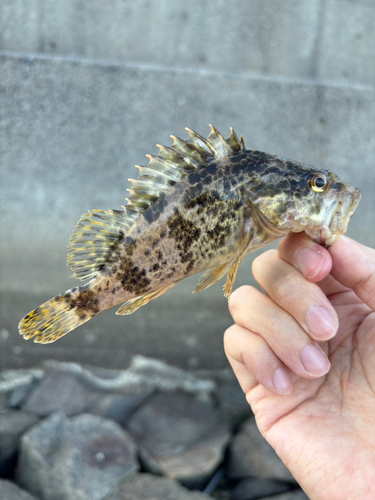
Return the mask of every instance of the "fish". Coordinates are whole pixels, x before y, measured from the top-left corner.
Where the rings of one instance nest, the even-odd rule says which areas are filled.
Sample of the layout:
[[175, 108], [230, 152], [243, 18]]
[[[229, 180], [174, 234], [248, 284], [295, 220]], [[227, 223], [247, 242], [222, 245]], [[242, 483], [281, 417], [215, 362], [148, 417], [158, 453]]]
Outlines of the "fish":
[[342, 182], [338, 176], [326, 170], [255, 150], [247, 150], [242, 135], [239, 139], [231, 127], [230, 138], [226, 139], [210, 124], [210, 135], [206, 138], [189, 129], [187, 141], [171, 135], [173, 142], [171, 147], [158, 145], [159, 155], [148, 155], [148, 166], [137, 166], [139, 174], [137, 179], [128, 179], [131, 183], [127, 205], [120, 210], [91, 210], [82, 216], [75, 228], [68, 247], [68, 263], [76, 278], [89, 281], [56, 296], [27, 314], [19, 323], [19, 332], [25, 338], [42, 344], [53, 342], [91, 319], [102, 311], [122, 303], [116, 314], [128, 315], [165, 293], [182, 280], [197, 273], [203, 272], [194, 292], [205, 290], [227, 275], [224, 287], [225, 296], [229, 299], [239, 266], [247, 254], [291, 233], [304, 232], [314, 241], [327, 247], [332, 244], [337, 236], [345, 233], [349, 222], [360, 201], [360, 191]]

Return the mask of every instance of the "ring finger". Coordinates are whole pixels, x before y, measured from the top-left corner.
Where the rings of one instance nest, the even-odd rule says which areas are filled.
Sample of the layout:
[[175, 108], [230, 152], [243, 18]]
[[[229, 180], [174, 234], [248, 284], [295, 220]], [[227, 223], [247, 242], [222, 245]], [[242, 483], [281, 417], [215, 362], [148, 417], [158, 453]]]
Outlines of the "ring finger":
[[258, 385], [258, 383], [262, 385], [272, 392], [280, 394], [289, 394], [292, 390], [292, 385], [289, 374], [289, 370], [284, 365], [261, 336], [235, 324], [226, 330], [224, 337], [224, 344], [226, 355], [239, 382], [243, 391], [247, 394], [251, 390]]

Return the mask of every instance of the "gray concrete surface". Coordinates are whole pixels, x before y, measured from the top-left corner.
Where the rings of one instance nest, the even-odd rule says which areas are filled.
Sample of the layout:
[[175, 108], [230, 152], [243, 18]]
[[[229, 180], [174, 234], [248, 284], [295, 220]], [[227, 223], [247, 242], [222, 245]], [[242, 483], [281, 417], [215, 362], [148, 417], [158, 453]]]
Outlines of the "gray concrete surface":
[[321, 41], [319, 45], [317, 58], [319, 62], [318, 66], [317, 75], [319, 77], [345, 81], [354, 81], [371, 84], [375, 84], [375, 2], [371, 0], [324, 0], [323, 5], [323, 12], [321, 20]]
[[0, 50], [41, 53], [177, 67], [190, 67], [240, 73], [257, 72], [270, 75], [307, 78], [314, 77], [373, 84], [375, 79], [374, 47], [375, 43], [375, 3], [371, 0], [231, 0], [217, 0], [213, 2], [197, 0], [186, 2], [170, 0], [141, 0], [134, 2], [127, 0], [113, 0], [105, 2], [98, 0], [66, 0], [59, 2], [52, 0], [2, 0], [0, 7]]
[[[35, 345], [18, 337], [17, 323], [24, 314], [57, 293], [76, 285], [66, 264], [66, 248], [73, 229], [81, 214], [92, 208], [120, 208], [127, 194], [128, 178], [138, 175], [134, 164], [147, 164], [146, 153], [157, 154], [155, 143], [171, 145], [170, 133], [186, 138], [185, 125], [207, 136], [209, 122], [229, 136], [229, 125], [244, 136], [248, 149], [258, 149], [330, 169], [363, 191], [363, 198], [348, 233], [368, 245], [375, 246], [374, 226], [375, 158], [375, 29], [375, 5], [372, 0], [288, 0], [216, 2], [122, 1], [99, 2], [36, 0], [3, 0], [0, 4], [0, 170], [1, 174], [0, 367], [30, 366], [47, 357], [122, 368], [136, 351], [190, 368], [220, 368], [227, 365], [222, 349], [222, 333], [231, 322], [220, 284], [201, 294], [191, 295], [198, 278], [187, 279], [172, 291], [129, 317], [117, 317], [111, 309], [58, 342], [48, 346]], [[250, 270], [253, 254], [243, 262], [236, 284], [253, 283]]]

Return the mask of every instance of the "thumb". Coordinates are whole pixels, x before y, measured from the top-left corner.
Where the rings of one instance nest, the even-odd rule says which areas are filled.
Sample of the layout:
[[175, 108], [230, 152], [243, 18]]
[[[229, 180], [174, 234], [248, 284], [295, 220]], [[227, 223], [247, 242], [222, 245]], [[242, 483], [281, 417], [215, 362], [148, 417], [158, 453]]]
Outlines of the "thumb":
[[346, 287], [352, 289], [358, 297], [370, 307], [375, 312], [375, 250], [365, 246], [345, 236], [340, 236], [334, 244], [329, 249], [332, 259], [333, 264], [331, 274], [336, 280]]

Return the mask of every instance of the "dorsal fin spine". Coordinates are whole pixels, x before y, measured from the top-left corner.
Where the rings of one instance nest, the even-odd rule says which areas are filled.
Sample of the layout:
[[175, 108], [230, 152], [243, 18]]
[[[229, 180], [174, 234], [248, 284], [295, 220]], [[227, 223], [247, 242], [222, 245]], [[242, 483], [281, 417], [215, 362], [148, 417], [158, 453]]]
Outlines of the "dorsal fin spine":
[[159, 154], [156, 156], [149, 155], [154, 159], [160, 162], [164, 165], [169, 166], [173, 170], [177, 170], [180, 174], [185, 175], [186, 173], [184, 170], [184, 162], [182, 162], [177, 153], [174, 155], [174, 151], [162, 146], [158, 146], [160, 149]]
[[135, 180], [133, 179], [127, 179], [131, 182], [133, 191], [144, 192], [149, 192], [158, 193], [158, 196], [164, 192], [165, 192], [165, 184], [158, 183], [158, 178], [146, 179], [139, 178]]
[[204, 164], [205, 160], [205, 157], [201, 155], [199, 151], [195, 148], [190, 145], [185, 141], [175, 136], [171, 135], [170, 137], [173, 139], [173, 143], [172, 147], [176, 150], [184, 154], [197, 164], [197, 166]]
[[[173, 142], [172, 149], [178, 153], [183, 159], [185, 162], [190, 164], [196, 168], [198, 168], [201, 162], [203, 162], [203, 158], [201, 156], [199, 161], [196, 160], [192, 155], [193, 149], [189, 146], [188, 146], [186, 142], [172, 135], [170, 137], [172, 138]], [[177, 148], [180, 147], [180, 150]]]
[[184, 174], [188, 173], [186, 169], [190, 170], [193, 165], [193, 170], [197, 170], [198, 166], [198, 163], [187, 156], [172, 148], [156, 144], [160, 151], [158, 156], [166, 159], [171, 165], [175, 166], [180, 167]]
[[210, 124], [211, 131], [209, 137], [208, 135], [207, 141], [214, 145], [215, 151], [222, 157], [228, 156], [233, 152], [231, 148], [227, 142], [224, 138], [218, 131], [217, 129]]
[[146, 155], [150, 160], [150, 164], [146, 167], [151, 168], [155, 167], [155, 170], [159, 172], [169, 178], [175, 182], [177, 182], [180, 180], [182, 172], [183, 172], [180, 168], [175, 166], [166, 160], [158, 156], [150, 155]]
[[233, 152], [237, 152], [241, 151], [242, 147], [234, 130], [230, 127], [231, 133], [231, 134], [227, 141]]
[[158, 182], [162, 182], [164, 185], [169, 187], [175, 183], [174, 179], [169, 178], [164, 172], [162, 172], [154, 166], [152, 165], [144, 166], [140, 166], [138, 165], [136, 166], [139, 170], [139, 177], [137, 178], [143, 178], [143, 177], [152, 179], [152, 180], [156, 179]]
[[[199, 134], [187, 128], [184, 129], [187, 130], [189, 134], [189, 138], [187, 142], [188, 144], [192, 145], [199, 150], [203, 150], [202, 151], [205, 156], [209, 155], [210, 156], [215, 156], [215, 150], [213, 146], [204, 138]], [[203, 147], [200, 145], [203, 144]]]

